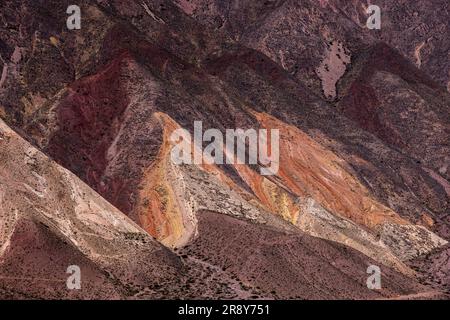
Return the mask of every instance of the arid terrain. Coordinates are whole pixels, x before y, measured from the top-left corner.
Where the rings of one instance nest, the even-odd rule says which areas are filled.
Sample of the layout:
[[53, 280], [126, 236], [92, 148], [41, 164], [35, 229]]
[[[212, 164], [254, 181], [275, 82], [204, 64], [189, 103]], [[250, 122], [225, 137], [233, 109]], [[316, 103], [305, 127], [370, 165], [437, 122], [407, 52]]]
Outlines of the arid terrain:
[[[374, 1], [350, 0], [96, 0], [0, 0], [0, 238], [0, 299], [450, 299], [450, 6], [447, 0], [376, 1], [381, 10], [381, 29], [368, 29], [366, 8]], [[205, 130], [279, 130], [279, 168], [273, 175], [263, 175], [254, 163], [173, 163], [173, 133], [180, 128], [194, 134], [194, 123], [201, 121]], [[67, 288], [67, 267], [76, 265], [81, 271], [81, 289]], [[67, 7], [76, 4], [81, 10], [81, 28], [69, 29]], [[368, 288], [369, 266], [381, 269], [381, 288]], [[193, 155], [208, 144], [189, 144]]]

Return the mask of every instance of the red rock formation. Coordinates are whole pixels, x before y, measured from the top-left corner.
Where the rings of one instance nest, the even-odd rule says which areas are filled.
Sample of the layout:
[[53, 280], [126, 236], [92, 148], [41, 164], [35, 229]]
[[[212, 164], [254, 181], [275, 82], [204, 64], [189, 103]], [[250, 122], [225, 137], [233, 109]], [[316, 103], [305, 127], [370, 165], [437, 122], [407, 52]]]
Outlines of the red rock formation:
[[[11, 297], [125, 298], [198, 297], [235, 298], [270, 298], [406, 298], [437, 297], [446, 286], [447, 271], [436, 270], [446, 257], [444, 246], [450, 235], [448, 184], [448, 94], [444, 88], [449, 76], [438, 65], [449, 66], [442, 51], [448, 41], [441, 20], [431, 11], [443, 5], [443, 0], [430, 4], [419, 1], [403, 14], [400, 5], [380, 2], [388, 20], [382, 32], [370, 32], [364, 28], [365, 3], [358, 1], [306, 1], [300, 5], [294, 1], [232, 1], [229, 7], [218, 1], [80, 1], [83, 11], [83, 29], [69, 33], [57, 12], [66, 12], [62, 1], [24, 1], [20, 6], [12, 0], [5, 0], [0, 7], [0, 16], [5, 23], [0, 27], [0, 117], [35, 147], [22, 140], [0, 120], [0, 217], [0, 280], [0, 296]], [[179, 127], [192, 132], [194, 121], [202, 121], [205, 129], [280, 129], [280, 169], [275, 176], [261, 176], [252, 165], [175, 165], [170, 158], [170, 134]], [[70, 295], [61, 286], [63, 275], [47, 286], [41, 282], [28, 291], [21, 281], [11, 290], [11, 275], [22, 277], [37, 256], [43, 272], [34, 272], [32, 277], [49, 279], [53, 259], [60, 272], [71, 257], [84, 267], [93, 283], [91, 294]], [[365, 285], [366, 266], [373, 263], [384, 265], [386, 288], [379, 292], [368, 291]], [[149, 235], [171, 248], [181, 248], [182, 258], [155, 242]], [[432, 39], [424, 39], [426, 30], [444, 33]], [[409, 20], [418, 15], [418, 21], [400, 25], [397, 31], [391, 25]], [[405, 40], [391, 36], [404, 31]], [[438, 287], [418, 285], [418, 279]], [[104, 285], [111, 289], [110, 295], [99, 287]], [[429, 254], [433, 264], [423, 262]], [[55, 294], [44, 294], [51, 287]]]

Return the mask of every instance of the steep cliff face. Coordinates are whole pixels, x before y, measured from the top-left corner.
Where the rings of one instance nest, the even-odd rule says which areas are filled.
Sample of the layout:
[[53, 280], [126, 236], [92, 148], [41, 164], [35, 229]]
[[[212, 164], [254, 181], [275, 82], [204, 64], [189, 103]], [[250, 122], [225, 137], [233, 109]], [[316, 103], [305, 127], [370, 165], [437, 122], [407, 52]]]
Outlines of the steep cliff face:
[[[384, 16], [382, 31], [369, 32], [365, 26], [365, 1], [262, 1], [124, 1], [81, 1], [83, 29], [69, 32], [65, 26], [66, 1], [25, 1], [19, 6], [13, 1], [4, 1], [0, 14], [6, 25], [0, 27], [0, 51], [3, 70], [0, 82], [0, 117], [8, 124], [1, 122], [0, 253], [4, 275], [27, 272], [15, 266], [19, 260], [42, 256], [43, 273], [36, 278], [47, 278], [54, 250], [58, 250], [60, 271], [72, 256], [90, 271], [95, 290], [89, 297], [106, 295], [99, 286], [111, 287], [111, 297], [187, 297], [266, 298], [368, 298], [406, 296], [439, 291], [448, 286], [447, 271], [435, 271], [446, 258], [446, 243], [450, 239], [448, 161], [449, 96], [444, 86], [449, 79], [435, 66], [446, 59], [437, 45], [446, 46], [448, 37], [439, 36], [424, 43], [409, 44], [388, 34], [402, 32], [410, 39], [414, 28], [442, 31], [442, 22], [422, 0], [410, 5], [403, 16], [402, 6], [380, 1]], [[225, 129], [278, 129], [280, 133], [279, 168], [275, 175], [263, 176], [254, 164], [175, 164], [171, 157], [173, 130], [183, 128], [193, 135], [195, 121], [202, 121], [203, 132], [214, 127], [225, 136]], [[381, 264], [387, 278], [385, 291], [373, 292], [365, 287], [366, 267], [374, 263]], [[15, 298], [28, 295], [22, 284], [7, 292], [7, 275], [0, 291]], [[298, 277], [286, 265], [299, 265], [305, 277]], [[263, 277], [251, 268], [252, 263], [267, 271]], [[401, 25], [410, 15], [418, 17], [418, 22]], [[438, 262], [427, 264], [420, 259], [428, 255]], [[39, 285], [30, 295], [39, 296], [45, 286]], [[63, 295], [64, 288], [59, 287], [51, 297]], [[190, 144], [191, 152], [207, 146]], [[418, 285], [418, 278], [437, 288]], [[21, 140], [8, 125], [34, 146]], [[444, 7], [444, 2], [436, 0], [434, 7]], [[31, 256], [17, 253], [24, 248]], [[312, 281], [319, 283], [313, 288], [307, 284]]]

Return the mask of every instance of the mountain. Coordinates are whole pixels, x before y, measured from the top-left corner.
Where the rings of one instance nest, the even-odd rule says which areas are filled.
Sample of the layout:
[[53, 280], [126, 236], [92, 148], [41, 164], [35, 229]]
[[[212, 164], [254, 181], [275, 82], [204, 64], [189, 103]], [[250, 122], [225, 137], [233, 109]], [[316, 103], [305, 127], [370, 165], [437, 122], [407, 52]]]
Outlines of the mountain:
[[[66, 26], [68, 1], [5, 1], [1, 4], [0, 53], [3, 71], [0, 83], [1, 166], [0, 205], [3, 226], [0, 230], [0, 296], [7, 298], [197, 298], [364, 299], [387, 298], [448, 298], [448, 241], [450, 237], [448, 155], [449, 101], [448, 84], [448, 30], [444, 14], [438, 16], [436, 8], [447, 9], [446, 1], [403, 3], [380, 2], [384, 21], [380, 32], [365, 29], [365, 1], [229, 1], [80, 1], [82, 29], [69, 31]], [[172, 134], [182, 128], [195, 135], [195, 122], [201, 122], [204, 130], [216, 129], [225, 135], [227, 129], [279, 130], [279, 168], [275, 175], [263, 175], [254, 164], [218, 163], [174, 164]], [[67, 266], [80, 265], [90, 289], [66, 290]], [[370, 291], [366, 285], [368, 266], [381, 266], [383, 289]], [[189, 144], [192, 156], [208, 144]], [[425, 41], [425, 30], [433, 30], [437, 35]]]

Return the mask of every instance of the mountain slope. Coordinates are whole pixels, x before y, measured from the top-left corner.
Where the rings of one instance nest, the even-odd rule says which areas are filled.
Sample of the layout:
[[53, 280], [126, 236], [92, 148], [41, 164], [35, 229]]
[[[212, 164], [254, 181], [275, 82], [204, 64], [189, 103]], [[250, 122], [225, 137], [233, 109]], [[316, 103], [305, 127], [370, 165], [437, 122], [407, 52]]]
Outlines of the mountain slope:
[[[436, 51], [421, 57], [422, 65], [414, 65], [391, 46], [406, 54], [403, 47], [378, 35], [370, 36], [359, 25], [362, 1], [341, 4], [337, 1], [306, 2], [303, 8], [293, 1], [231, 2], [229, 7], [220, 2], [151, 1], [82, 1], [83, 29], [69, 32], [63, 16], [51, 12], [51, 6], [64, 13], [66, 1], [3, 2], [5, 26], [0, 27], [3, 73], [0, 89], [0, 117], [32, 145], [27, 144], [3, 123], [2, 172], [4, 197], [1, 213], [8, 223], [1, 235], [5, 273], [26, 272], [17, 268], [21, 248], [43, 258], [42, 266], [55, 259], [51, 248], [61, 248], [57, 256], [74, 257], [91, 271], [93, 281], [108, 283], [112, 289], [111, 297], [131, 298], [194, 297], [367, 298], [407, 296], [444, 289], [419, 285], [417, 281], [428, 277], [434, 287], [439, 279], [433, 266], [416, 268], [416, 260], [444, 249], [450, 233], [447, 157], [448, 97], [441, 74], [433, 81], [424, 68], [434, 66]], [[175, 165], [170, 158], [172, 132], [181, 127], [193, 134], [195, 121], [202, 121], [204, 129], [276, 129], [280, 131], [280, 169], [274, 176], [262, 176], [253, 165], [231, 164]], [[374, 293], [365, 287], [366, 266], [377, 263], [386, 271], [386, 289]], [[262, 269], [268, 268], [265, 276], [229, 261], [244, 261], [249, 254]], [[26, 290], [20, 285], [8, 295], [25, 296]], [[228, 18], [215, 28], [217, 15]], [[265, 243], [259, 237], [281, 240]], [[46, 295], [38, 289], [29, 296]], [[27, 235], [23, 241], [19, 237], [23, 229]], [[192, 151], [206, 145], [191, 145]], [[41, 253], [34, 243], [43, 243]], [[57, 268], [63, 271], [64, 258]]]
[[[1, 166], [2, 182], [0, 186], [0, 212], [2, 216], [0, 270], [0, 291], [3, 298], [148, 298], [201, 297], [208, 294], [217, 297], [296, 297], [305, 298], [388, 297], [428, 290], [413, 280], [386, 267], [385, 272], [386, 279], [385, 289], [380, 292], [369, 291], [365, 286], [365, 267], [373, 262], [363, 255], [339, 245], [302, 234], [298, 231], [267, 226], [218, 214], [199, 213], [199, 237], [180, 252], [182, 258], [164, 248], [83, 183], [20, 138], [2, 122], [0, 122]], [[244, 251], [238, 253], [230, 247], [224, 252], [210, 246], [215, 245], [225, 248], [223, 240], [232, 240], [235, 245], [249, 244], [248, 248], [255, 248], [260, 239], [267, 239], [263, 234], [272, 234], [280, 243], [298, 241], [300, 245], [279, 251], [295, 258], [302, 271], [308, 275], [318, 268], [330, 269], [337, 274], [341, 273], [353, 276], [322, 278], [321, 272], [314, 277], [314, 281], [321, 279], [315, 286], [305, 289], [312, 279], [301, 277], [291, 282], [291, 287], [286, 287], [281, 279], [293, 274], [291, 268], [284, 271], [273, 267], [277, 259], [267, 259], [267, 251], [277, 248], [261, 243], [263, 251], [251, 253], [258, 260], [261, 269], [272, 281], [263, 285], [264, 278], [256, 278], [246, 269], [238, 270], [233, 267], [231, 271], [222, 260], [248, 259], [248, 254]], [[66, 268], [70, 265], [78, 265], [82, 271], [82, 291], [70, 291], [65, 288]], [[336, 265], [330, 262], [330, 254], [346, 263]], [[186, 255], [193, 247], [196, 253]], [[239, 239], [245, 234], [250, 239]], [[217, 234], [211, 226], [219, 228]], [[323, 294], [330, 289], [333, 294]], [[307, 256], [314, 261], [303, 260]], [[237, 232], [229, 234], [230, 228]]]

